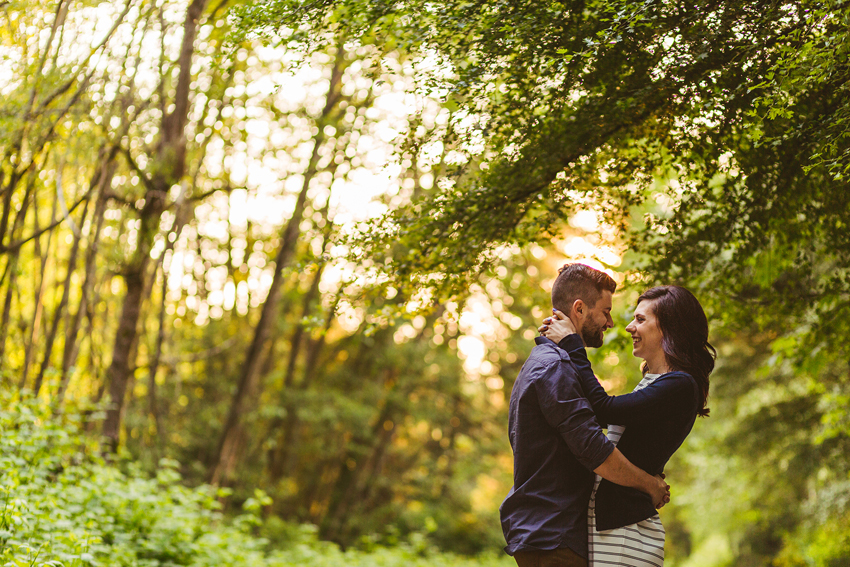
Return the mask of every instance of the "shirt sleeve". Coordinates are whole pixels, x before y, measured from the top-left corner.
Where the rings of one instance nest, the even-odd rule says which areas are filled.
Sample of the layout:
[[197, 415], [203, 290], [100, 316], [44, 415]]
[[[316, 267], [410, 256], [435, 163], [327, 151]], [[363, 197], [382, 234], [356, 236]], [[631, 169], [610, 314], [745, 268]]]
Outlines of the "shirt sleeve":
[[534, 380], [534, 384], [541, 410], [547, 422], [558, 431], [570, 450], [581, 464], [592, 471], [599, 467], [610, 455], [615, 447], [607, 438], [598, 424], [588, 400], [584, 397], [573, 370], [568, 361], [559, 361], [553, 364], [540, 368]]
[[579, 335], [569, 335], [558, 344], [568, 352], [577, 372], [578, 377], [587, 398], [599, 420], [608, 423], [626, 426], [658, 422], [684, 410], [689, 410], [694, 403], [694, 384], [684, 373], [676, 373], [660, 377], [655, 382], [640, 390], [627, 394], [616, 396], [608, 395], [593, 373], [584, 345], [580, 340], [566, 340]]

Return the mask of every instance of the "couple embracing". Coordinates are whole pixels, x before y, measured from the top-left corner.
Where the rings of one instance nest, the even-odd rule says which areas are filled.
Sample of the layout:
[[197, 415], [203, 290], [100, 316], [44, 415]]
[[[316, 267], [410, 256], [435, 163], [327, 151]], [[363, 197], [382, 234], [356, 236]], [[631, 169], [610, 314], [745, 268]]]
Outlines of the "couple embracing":
[[669, 501], [669, 487], [663, 479], [664, 465], [691, 431], [697, 415], [708, 416], [706, 403], [715, 354], [708, 340], [708, 323], [701, 305], [690, 292], [679, 286], [652, 287], [639, 297], [632, 322], [625, 328], [633, 338], [634, 356], [643, 359], [643, 378], [631, 394], [609, 396], [594, 376], [585, 348], [602, 346], [604, 332], [613, 326], [611, 312], [616, 283], [607, 274], [582, 264], [568, 264], [561, 269], [552, 289], [553, 316], [545, 320], [535, 346], [512, 388], [509, 416], [509, 435], [514, 457], [514, 485], [500, 508], [502, 528], [507, 542], [506, 551], [514, 557], [519, 567], [564, 567], [620, 565], [662, 567], [664, 554], [664, 530], [656, 510]]

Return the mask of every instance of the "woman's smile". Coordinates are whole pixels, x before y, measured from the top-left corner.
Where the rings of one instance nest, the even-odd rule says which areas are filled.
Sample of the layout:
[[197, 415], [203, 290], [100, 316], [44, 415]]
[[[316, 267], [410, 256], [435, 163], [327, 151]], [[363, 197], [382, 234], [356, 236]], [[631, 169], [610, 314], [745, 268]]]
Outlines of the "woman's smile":
[[650, 369], [655, 370], [666, 368], [666, 361], [662, 346], [663, 334], [656, 318], [654, 300], [647, 300], [639, 303], [635, 310], [633, 321], [626, 327], [626, 331], [630, 333], [633, 344], [633, 355], [646, 361]]

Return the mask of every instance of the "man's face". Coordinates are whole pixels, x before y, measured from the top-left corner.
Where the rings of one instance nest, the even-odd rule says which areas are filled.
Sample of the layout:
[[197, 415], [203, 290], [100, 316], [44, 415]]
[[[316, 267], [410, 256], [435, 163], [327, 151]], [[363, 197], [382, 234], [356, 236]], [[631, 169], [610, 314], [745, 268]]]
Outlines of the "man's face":
[[586, 311], [583, 325], [580, 332], [583, 340], [587, 347], [600, 347], [603, 343], [603, 335], [606, 330], [613, 327], [613, 321], [611, 317], [612, 301], [612, 292], [604, 290], [601, 297], [592, 308], [588, 308], [587, 304], [583, 307]]

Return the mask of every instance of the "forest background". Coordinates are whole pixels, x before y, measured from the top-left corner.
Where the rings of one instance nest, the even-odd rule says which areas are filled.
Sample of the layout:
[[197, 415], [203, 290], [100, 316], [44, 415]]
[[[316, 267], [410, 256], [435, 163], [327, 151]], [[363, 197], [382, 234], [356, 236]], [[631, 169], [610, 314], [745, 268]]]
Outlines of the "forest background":
[[480, 565], [507, 565], [496, 509], [512, 483], [505, 401], [549, 304], [548, 292], [559, 265], [580, 260], [607, 270], [620, 282], [614, 328], [593, 356], [595, 370], [611, 393], [627, 392], [640, 376], [624, 328], [639, 291], [658, 282], [686, 284], [706, 306], [718, 355], [710, 411], [666, 468], [674, 500], [663, 509], [669, 565], [850, 565], [850, 213], [850, 96], [850, 6], [849, 2], [570, 1], [454, 2], [340, 0], [248, 2], [223, 0], [27, 1], [0, 2], [0, 365], [2, 392], [0, 556], [9, 564], [124, 565]]

